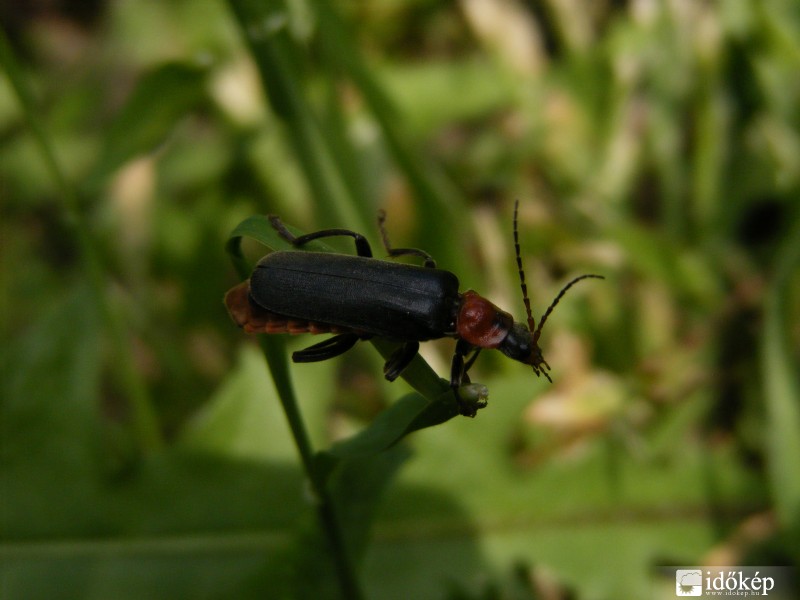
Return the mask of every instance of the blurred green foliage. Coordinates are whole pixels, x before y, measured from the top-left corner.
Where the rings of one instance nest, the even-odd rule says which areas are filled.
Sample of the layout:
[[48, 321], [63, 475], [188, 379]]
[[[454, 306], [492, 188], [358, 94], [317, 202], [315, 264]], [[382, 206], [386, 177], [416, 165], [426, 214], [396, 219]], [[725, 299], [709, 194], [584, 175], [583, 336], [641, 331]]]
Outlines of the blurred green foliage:
[[[0, 90], [1, 282], [0, 595], [5, 598], [341, 597], [343, 563], [330, 560], [330, 530], [320, 526], [305, 478], [324, 487], [365, 598], [569, 598], [674, 597], [670, 582], [657, 579], [657, 565], [800, 565], [800, 10], [794, 0], [547, 2], [282, 2], [277, 0], [123, 1], [3, 5]], [[282, 409], [284, 380], [275, 387], [258, 347], [232, 325], [220, 300], [239, 279], [224, 249], [233, 229], [253, 214], [276, 213], [303, 231], [340, 226], [364, 232], [378, 249], [374, 214], [383, 206], [394, 243], [424, 248], [462, 280], [520, 318], [522, 310], [513, 255], [511, 216], [514, 198], [521, 199], [521, 242], [537, 316], [569, 276], [596, 271], [607, 277], [572, 290], [547, 324], [542, 342], [555, 382], [550, 386], [519, 365], [484, 352], [472, 375], [490, 388], [489, 406], [474, 419], [455, 418], [394, 443], [406, 433], [450, 415], [417, 416], [427, 405], [406, 383], [381, 381], [381, 356], [366, 343], [334, 361], [291, 368], [310, 455], [303, 471]], [[453, 342], [427, 344], [423, 356], [438, 374], [446, 374]], [[420, 360], [409, 380], [426, 398], [435, 395], [437, 380]], [[241, 262], [251, 261], [266, 250], [245, 240]], [[281, 340], [274, 339], [271, 364], [286, 363]], [[285, 341], [293, 349], [313, 343], [305, 336]]]

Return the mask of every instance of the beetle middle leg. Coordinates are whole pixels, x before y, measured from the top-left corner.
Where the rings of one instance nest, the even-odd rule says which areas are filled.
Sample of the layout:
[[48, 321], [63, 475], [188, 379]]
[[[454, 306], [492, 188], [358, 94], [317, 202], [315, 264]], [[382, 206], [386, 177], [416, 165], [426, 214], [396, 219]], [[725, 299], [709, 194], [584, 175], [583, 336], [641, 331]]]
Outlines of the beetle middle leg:
[[423, 259], [423, 265], [427, 268], [436, 268], [436, 262], [429, 254], [421, 250], [413, 248], [392, 248], [390, 244], [385, 226], [386, 214], [384, 210], [378, 210], [378, 225], [385, 250], [386, 249], [388, 256], [395, 258], [401, 256], [407, 256], [407, 255], [419, 257]]
[[289, 231], [278, 216], [272, 214], [269, 219], [272, 226], [278, 233], [281, 237], [296, 247], [299, 247], [314, 240], [327, 237], [348, 236], [353, 238], [355, 243], [357, 255], [364, 257], [372, 257], [373, 255], [368, 241], [363, 235], [351, 230], [343, 229], [328, 229], [310, 233], [300, 236], [296, 236]]
[[415, 341], [411, 341], [405, 343], [393, 353], [384, 365], [384, 372], [385, 378], [389, 381], [394, 381], [405, 369], [417, 354], [419, 347], [419, 342]]
[[350, 333], [333, 336], [322, 342], [313, 345], [303, 350], [297, 351], [292, 354], [292, 360], [297, 363], [317, 362], [329, 359], [340, 355], [352, 348], [359, 339], [363, 339], [359, 335]]

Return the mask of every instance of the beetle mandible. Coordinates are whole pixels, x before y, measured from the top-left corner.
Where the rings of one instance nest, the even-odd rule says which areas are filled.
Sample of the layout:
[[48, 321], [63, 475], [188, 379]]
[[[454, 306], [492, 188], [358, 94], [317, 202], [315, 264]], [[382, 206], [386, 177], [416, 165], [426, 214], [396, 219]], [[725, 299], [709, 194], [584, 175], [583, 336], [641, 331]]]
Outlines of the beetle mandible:
[[298, 236], [290, 233], [278, 216], [269, 216], [272, 227], [286, 240], [298, 248], [314, 240], [327, 237], [348, 236], [354, 239], [357, 256], [315, 252], [275, 251], [260, 259], [250, 278], [226, 292], [225, 303], [233, 320], [248, 333], [336, 334], [324, 341], [292, 354], [293, 362], [316, 362], [335, 357], [352, 348], [357, 341], [377, 337], [399, 342], [400, 346], [385, 363], [384, 374], [387, 380], [394, 381], [417, 354], [420, 342], [449, 336], [457, 340], [451, 366], [450, 383], [462, 415], [473, 417], [486, 403], [484, 399], [473, 401], [462, 398], [459, 389], [470, 382], [468, 372], [482, 349], [497, 349], [510, 358], [532, 366], [534, 372], [551, 380], [538, 341], [546, 320], [568, 289], [582, 279], [604, 277], [592, 274], [581, 275], [568, 282], [557, 295], [536, 325], [531, 313], [520, 252], [518, 229], [518, 205], [516, 201], [513, 222], [515, 254], [528, 325], [514, 321], [512, 316], [472, 290], [459, 293], [459, 281], [453, 273], [437, 268], [434, 259], [427, 252], [412, 248], [391, 248], [385, 226], [385, 211], [378, 211], [378, 224], [383, 244], [389, 257], [412, 256], [422, 259], [423, 266], [374, 259], [367, 239], [359, 233], [345, 229], [329, 229]]

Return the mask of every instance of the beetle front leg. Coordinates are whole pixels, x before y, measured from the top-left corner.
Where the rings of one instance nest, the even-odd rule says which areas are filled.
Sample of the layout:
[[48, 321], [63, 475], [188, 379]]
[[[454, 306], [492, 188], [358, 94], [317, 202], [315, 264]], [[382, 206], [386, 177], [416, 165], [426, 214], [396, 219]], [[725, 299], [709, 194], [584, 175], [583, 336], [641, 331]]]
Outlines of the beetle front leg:
[[318, 231], [300, 236], [296, 236], [289, 231], [278, 216], [270, 214], [269, 219], [272, 226], [279, 234], [283, 238], [294, 246], [299, 247], [314, 240], [327, 237], [348, 236], [353, 238], [355, 243], [357, 255], [364, 257], [372, 257], [373, 255], [368, 241], [363, 235], [351, 230], [343, 229], [330, 229]]
[[[457, 343], [452, 362], [450, 384], [458, 404], [460, 414], [464, 416], [475, 417], [478, 410], [486, 406], [485, 396], [478, 395], [478, 400], [464, 399], [461, 395], [459, 389], [464, 385], [470, 383], [468, 372], [469, 368], [473, 365], [480, 351], [480, 348], [475, 348], [467, 342], [460, 339]], [[474, 353], [465, 363], [465, 358], [470, 352]], [[485, 386], [478, 386], [483, 388], [485, 392]]]

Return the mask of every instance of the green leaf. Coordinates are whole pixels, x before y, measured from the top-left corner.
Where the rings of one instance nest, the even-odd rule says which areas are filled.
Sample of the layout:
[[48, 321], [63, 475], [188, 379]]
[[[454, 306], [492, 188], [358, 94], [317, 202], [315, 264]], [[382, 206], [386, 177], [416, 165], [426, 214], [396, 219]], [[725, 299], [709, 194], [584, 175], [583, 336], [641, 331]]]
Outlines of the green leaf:
[[[672, 459], [648, 458], [637, 452], [621, 451], [614, 439], [613, 422], [607, 431], [570, 437], [561, 452], [534, 464], [527, 464], [519, 446], [521, 434], [532, 425], [525, 417], [544, 384], [533, 386], [529, 375], [489, 380], [494, 400], [478, 419], [455, 419], [446, 427], [421, 432], [413, 438], [416, 460], [409, 462], [388, 494], [375, 528], [366, 577], [368, 591], [382, 598], [445, 597], [449, 582], [456, 582], [473, 591], [479, 582], [494, 579], [500, 566], [523, 563], [529, 569], [546, 568], [554, 578], [576, 589], [578, 598], [647, 597], [651, 565], [698, 561], [717, 538], [714, 523], [715, 514], [731, 515], [734, 523], [767, 500], [759, 475], [740, 463], [735, 447], [712, 447], [698, 440], [693, 426], [675, 434]], [[616, 539], [614, 556], [608, 556], [608, 539]]]
[[[211, 597], [263, 598], [265, 589], [287, 598], [291, 591], [297, 523], [310, 516], [311, 505], [303, 498], [302, 475], [296, 467], [280, 463], [232, 460], [171, 450], [158, 457], [144, 461], [137, 469], [111, 480], [96, 473], [91, 481], [76, 477], [81, 471], [48, 469], [49, 481], [27, 491], [27, 511], [16, 516], [23, 531], [12, 537], [4, 534], [0, 550], [0, 573], [5, 597], [32, 600], [69, 597], [93, 599], [182, 598]], [[38, 531], [43, 519], [25, 518], [35, 511], [48, 514], [49, 530]], [[35, 464], [31, 467], [46, 471], [47, 464]]]
[[[273, 251], [302, 251], [335, 252], [337, 251], [320, 241], [312, 241], [299, 248], [293, 245], [281, 236], [270, 223], [269, 216], [263, 215], [254, 215], [244, 220], [232, 231], [226, 244], [226, 249], [241, 277], [249, 277], [252, 268], [244, 258], [241, 247], [243, 238], [249, 238], [265, 246]], [[291, 226], [286, 225], [287, 230], [296, 235], [302, 235], [302, 232]]]
[[429, 404], [427, 400], [419, 394], [411, 393], [394, 402], [390, 407], [383, 411], [366, 427], [358, 433], [333, 445], [328, 452], [333, 456], [339, 458], [350, 458], [373, 455], [387, 449], [399, 441], [409, 430], [411, 426], [425, 410]]

